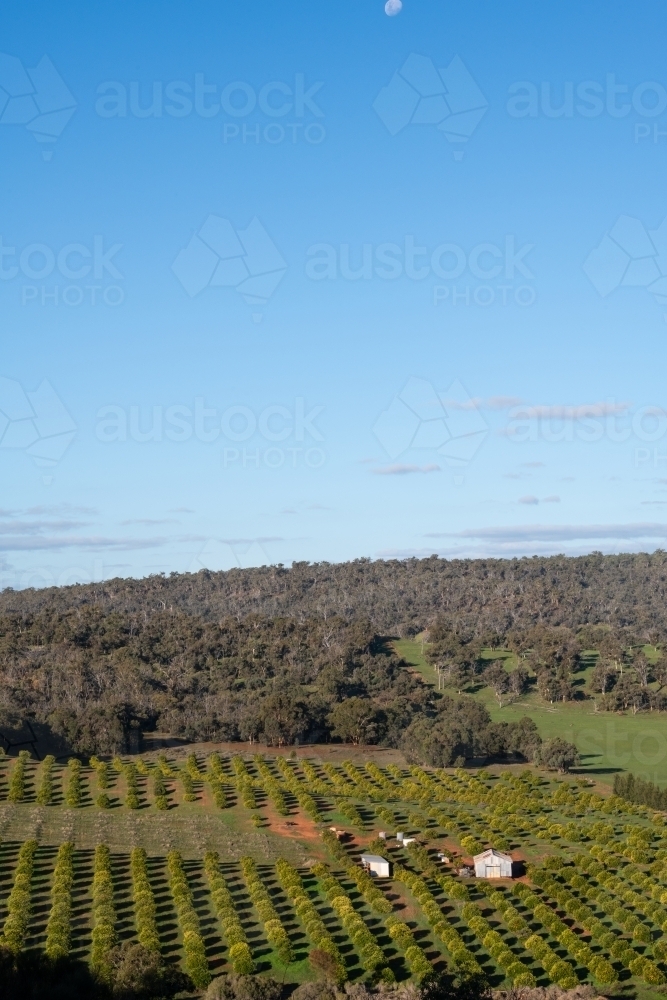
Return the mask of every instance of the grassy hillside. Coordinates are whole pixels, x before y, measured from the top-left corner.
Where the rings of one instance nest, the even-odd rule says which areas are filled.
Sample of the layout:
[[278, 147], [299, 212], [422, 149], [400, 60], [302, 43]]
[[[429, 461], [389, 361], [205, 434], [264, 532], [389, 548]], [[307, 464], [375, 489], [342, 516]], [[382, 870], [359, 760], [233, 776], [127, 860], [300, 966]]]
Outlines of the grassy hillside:
[[[485, 704], [494, 721], [515, 721], [523, 716], [530, 716], [536, 723], [544, 740], [558, 736], [576, 744], [582, 756], [582, 771], [611, 786], [615, 772], [628, 770], [656, 783], [667, 784], [667, 713], [660, 712], [618, 713], [596, 712], [594, 697], [571, 702], [548, 704], [534, 690], [500, 709], [491, 689], [478, 686], [468, 691], [473, 697]], [[393, 644], [396, 650], [427, 683], [437, 686], [436, 672], [426, 659], [422, 640], [418, 638], [397, 640]], [[593, 695], [588, 686], [596, 655], [589, 651], [589, 667], [575, 675], [577, 684], [582, 693]], [[514, 666], [512, 654], [489, 650], [484, 652], [488, 659], [506, 655], [508, 666]], [[646, 646], [644, 650], [650, 659], [658, 654], [654, 647]]]

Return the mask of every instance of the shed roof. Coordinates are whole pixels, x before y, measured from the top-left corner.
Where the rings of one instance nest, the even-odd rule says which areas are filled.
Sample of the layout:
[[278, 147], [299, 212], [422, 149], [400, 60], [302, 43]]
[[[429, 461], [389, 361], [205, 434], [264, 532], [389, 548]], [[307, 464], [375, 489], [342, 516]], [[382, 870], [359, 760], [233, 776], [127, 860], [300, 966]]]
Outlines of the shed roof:
[[362, 854], [361, 857], [362, 862], [370, 864], [373, 863], [381, 863], [386, 864], [387, 860], [380, 856], [371, 854]]
[[491, 848], [473, 857], [475, 862], [486, 860], [498, 859], [507, 862], [512, 862], [512, 858], [508, 855]]

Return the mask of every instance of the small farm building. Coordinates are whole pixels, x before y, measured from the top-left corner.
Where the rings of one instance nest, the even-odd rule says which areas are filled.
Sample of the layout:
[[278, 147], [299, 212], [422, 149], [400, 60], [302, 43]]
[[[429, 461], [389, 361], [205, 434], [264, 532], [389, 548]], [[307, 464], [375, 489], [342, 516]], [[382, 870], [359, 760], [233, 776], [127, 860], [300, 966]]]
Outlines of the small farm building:
[[474, 857], [475, 875], [479, 878], [512, 878], [512, 860], [510, 856], [493, 849], [489, 849]]
[[391, 863], [380, 856], [371, 854], [362, 854], [361, 859], [362, 864], [374, 877], [389, 878], [391, 875]]

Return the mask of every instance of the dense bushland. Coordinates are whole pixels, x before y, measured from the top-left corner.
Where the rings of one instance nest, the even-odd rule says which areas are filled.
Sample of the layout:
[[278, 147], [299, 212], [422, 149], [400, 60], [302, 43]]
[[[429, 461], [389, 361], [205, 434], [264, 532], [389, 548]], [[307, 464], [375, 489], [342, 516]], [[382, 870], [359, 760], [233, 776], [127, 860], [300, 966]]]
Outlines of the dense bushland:
[[[667, 635], [667, 554], [561, 557], [512, 560], [447, 561], [439, 559], [307, 565], [129, 580], [87, 586], [0, 594], [0, 722], [30, 718], [49, 726], [81, 754], [114, 753], [128, 745], [139, 730], [154, 727], [191, 739], [256, 740], [272, 745], [327, 739], [396, 746], [412, 723], [418, 744], [438, 716], [438, 697], [409, 672], [384, 636], [428, 631], [427, 654], [446, 686], [460, 692], [481, 683], [490, 686], [500, 701], [517, 698], [534, 683], [546, 701], [568, 700], [582, 695], [577, 673], [595, 663], [591, 685], [601, 709], [664, 709], [667, 665], [658, 648]], [[523, 752], [524, 737], [495, 729], [476, 741], [483, 754]], [[512, 671], [488, 657], [488, 649], [513, 651], [516, 665]], [[459, 749], [442, 760], [469, 756]], [[155, 796], [164, 804], [158, 776]], [[22, 795], [18, 774], [14, 795]], [[458, 736], [448, 742], [470, 744]]]
[[588, 555], [574, 558], [562, 556], [505, 559], [449, 560], [438, 558], [371, 561], [365, 558], [341, 564], [304, 562], [251, 569], [150, 576], [139, 580], [118, 578], [100, 583], [15, 592], [9, 588], [0, 594], [0, 614], [33, 615], [45, 610], [61, 615], [70, 610], [98, 607], [105, 613], [148, 615], [160, 609], [201, 617], [210, 621], [245, 617], [253, 613], [268, 617], [368, 619], [376, 631], [387, 634], [400, 627], [402, 634], [416, 633], [440, 617], [477, 636], [484, 632], [503, 633], [511, 629], [525, 630], [536, 625], [576, 627], [601, 624], [633, 629], [650, 641], [652, 630], [667, 636], [667, 553], [659, 550], [652, 554]]

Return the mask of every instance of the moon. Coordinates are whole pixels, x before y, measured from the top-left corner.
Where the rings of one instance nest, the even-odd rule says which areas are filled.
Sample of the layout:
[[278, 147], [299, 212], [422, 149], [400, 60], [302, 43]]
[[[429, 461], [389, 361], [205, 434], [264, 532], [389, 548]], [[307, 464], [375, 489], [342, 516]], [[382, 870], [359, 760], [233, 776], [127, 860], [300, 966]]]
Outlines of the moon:
[[402, 0], [387, 0], [384, 8], [386, 15], [391, 17], [397, 15], [401, 12], [403, 4], [402, 5]]

